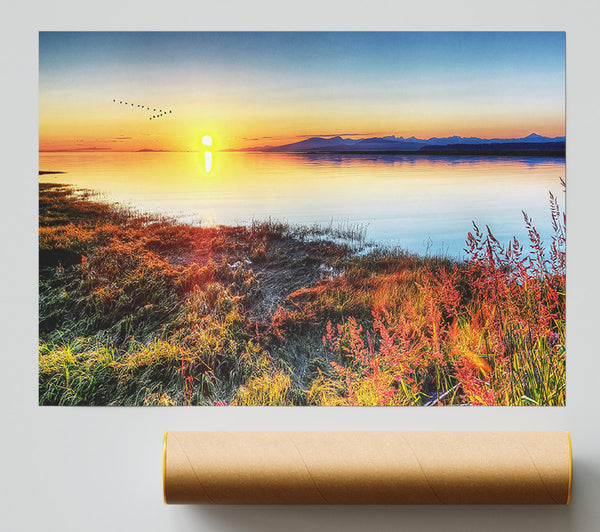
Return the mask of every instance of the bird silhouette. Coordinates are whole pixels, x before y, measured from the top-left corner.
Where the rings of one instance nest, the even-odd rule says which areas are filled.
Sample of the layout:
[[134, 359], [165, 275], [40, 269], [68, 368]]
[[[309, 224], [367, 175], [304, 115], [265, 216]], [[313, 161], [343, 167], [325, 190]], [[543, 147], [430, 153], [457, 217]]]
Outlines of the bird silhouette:
[[115, 103], [119, 102], [117, 103], [124, 105], [129, 105], [133, 107], [144, 109], [148, 111], [154, 111], [155, 114], [150, 117], [149, 116], [149, 120], [156, 119], [160, 118], [168, 114], [172, 114], [174, 112], [171, 110], [166, 110], [154, 108], [152, 109], [148, 106], [140, 104], [137, 104], [121, 100], [117, 100], [116, 98], [111, 100]]

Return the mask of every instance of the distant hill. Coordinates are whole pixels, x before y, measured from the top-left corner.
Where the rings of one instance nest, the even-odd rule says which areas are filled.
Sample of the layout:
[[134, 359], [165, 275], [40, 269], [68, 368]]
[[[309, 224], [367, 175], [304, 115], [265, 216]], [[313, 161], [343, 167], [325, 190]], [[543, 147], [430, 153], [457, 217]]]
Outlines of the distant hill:
[[425, 146], [418, 151], [419, 154], [436, 155], [532, 155], [565, 156], [565, 142], [540, 142], [511, 142], [479, 144], [456, 144], [432, 146]]
[[314, 137], [297, 142], [280, 146], [268, 146], [247, 148], [231, 151], [252, 151], [286, 153], [362, 153], [369, 152], [392, 153], [451, 154], [502, 154], [519, 153], [564, 155], [565, 149], [565, 137], [557, 137], [551, 138], [532, 133], [526, 137], [520, 138], [503, 139], [499, 138], [487, 139], [455, 136], [442, 138], [434, 137], [428, 139], [408, 138], [392, 136], [357, 139], [343, 138], [339, 136], [328, 138]]

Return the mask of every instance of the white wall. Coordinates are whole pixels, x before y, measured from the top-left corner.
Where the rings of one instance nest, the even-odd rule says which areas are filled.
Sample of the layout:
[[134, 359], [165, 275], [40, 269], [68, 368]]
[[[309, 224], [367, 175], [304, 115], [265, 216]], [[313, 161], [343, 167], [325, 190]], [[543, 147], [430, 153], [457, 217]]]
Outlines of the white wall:
[[[2, 63], [1, 160], [1, 315], [0, 418], [2, 422], [0, 484], [0, 529], [10, 531], [229, 531], [327, 530], [494, 531], [591, 531], [600, 529], [600, 429], [596, 410], [600, 400], [598, 259], [599, 135], [597, 10], [585, 1], [447, 1], [331, 2], [307, 0], [300, 2], [211, 2], [129, 2], [113, 0], [91, 4], [82, 1], [3, 4], [1, 42]], [[39, 30], [79, 30], [105, 29], [190, 30], [214, 29], [567, 30], [568, 318], [568, 406], [564, 408], [464, 408], [447, 409], [211, 408], [39, 408], [37, 404], [37, 34]], [[267, 430], [571, 430], [574, 450], [574, 480], [572, 504], [568, 507], [338, 507], [164, 507], [161, 489], [161, 451], [163, 430]]]

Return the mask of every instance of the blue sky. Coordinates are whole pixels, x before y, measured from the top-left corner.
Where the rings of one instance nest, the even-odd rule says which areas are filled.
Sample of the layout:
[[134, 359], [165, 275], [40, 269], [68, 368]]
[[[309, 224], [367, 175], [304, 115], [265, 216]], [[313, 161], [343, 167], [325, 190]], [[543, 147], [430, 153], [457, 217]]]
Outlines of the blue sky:
[[[177, 107], [179, 120], [188, 121], [181, 129], [192, 130], [191, 121], [217, 132], [230, 143], [245, 137], [276, 136], [289, 138], [310, 134], [310, 130], [353, 131], [376, 134], [509, 136], [535, 132], [552, 136], [564, 134], [565, 90], [565, 32], [357, 32], [211, 33], [119, 32], [41, 32], [40, 37], [40, 111], [41, 133], [52, 139], [52, 119], [58, 128], [55, 139], [64, 137], [68, 115], [78, 124], [85, 120], [76, 118], [85, 110], [91, 126], [105, 132], [106, 101], [115, 96], [138, 101], [163, 101]], [[134, 126], [126, 119], [113, 121], [120, 134], [126, 134]], [[80, 135], [93, 135], [92, 131], [80, 131]]]

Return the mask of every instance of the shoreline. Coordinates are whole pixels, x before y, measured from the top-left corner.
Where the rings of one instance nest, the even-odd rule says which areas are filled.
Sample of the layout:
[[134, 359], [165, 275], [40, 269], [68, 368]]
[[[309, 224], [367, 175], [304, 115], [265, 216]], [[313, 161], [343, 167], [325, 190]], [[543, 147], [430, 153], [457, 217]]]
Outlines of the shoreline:
[[515, 150], [503, 152], [487, 151], [483, 150], [479, 151], [443, 150], [419, 151], [421, 150], [411, 151], [375, 150], [354, 151], [346, 150], [325, 150], [279, 151], [245, 150], [247, 149], [231, 149], [227, 150], [220, 150], [221, 152], [236, 153], [284, 154], [287, 155], [318, 155], [322, 154], [337, 155], [394, 155], [398, 156], [407, 155], [419, 155], [425, 157], [433, 156], [440, 157], [454, 157], [458, 156], [473, 157], [481, 156], [490, 157], [524, 157], [522, 156], [560, 158], [564, 159], [566, 156], [566, 151], [522, 150]]
[[[557, 404], [564, 402], [564, 381], [557, 377], [557, 389], [550, 394], [526, 379], [527, 385], [504, 367], [506, 355], [517, 356], [541, 348], [534, 361], [522, 360], [524, 368], [541, 357], [558, 364], [547, 371], [564, 371], [564, 324], [563, 307], [546, 309], [555, 321], [550, 329], [523, 338], [506, 325], [482, 334], [493, 335], [482, 345], [477, 316], [490, 303], [480, 279], [501, 279], [511, 291], [521, 289], [504, 267], [490, 271], [483, 260], [459, 262], [438, 257], [421, 257], [398, 250], [376, 250], [360, 256], [347, 246], [327, 240], [327, 231], [314, 241], [314, 229], [273, 222], [241, 226], [195, 227], [158, 216], [144, 215], [73, 193], [75, 186], [40, 184], [40, 404], [77, 404], [168, 405], [173, 404], [300, 405]], [[538, 317], [526, 308], [512, 310], [534, 327]], [[488, 242], [483, 235], [474, 235], [471, 244], [476, 255]], [[559, 290], [565, 278], [558, 275], [545, 290]], [[494, 353], [492, 337], [506, 354]], [[534, 270], [528, 284], [537, 283]]]

